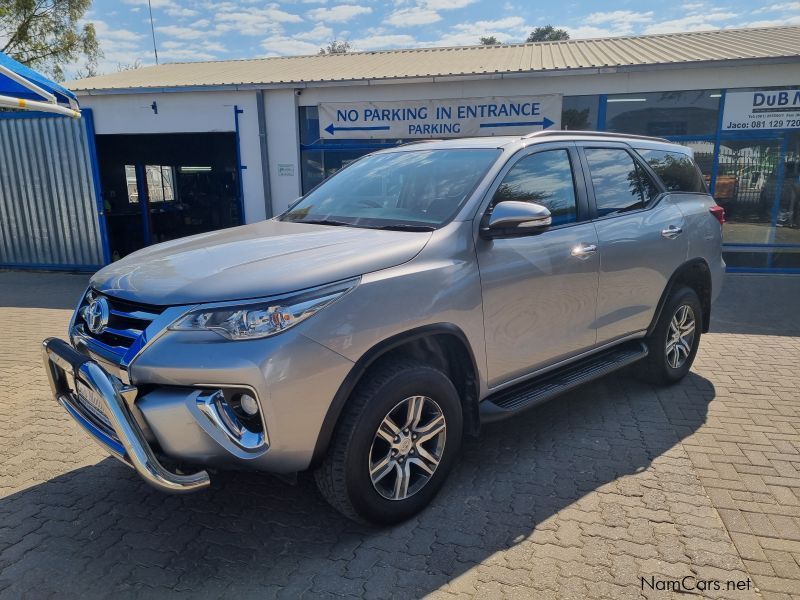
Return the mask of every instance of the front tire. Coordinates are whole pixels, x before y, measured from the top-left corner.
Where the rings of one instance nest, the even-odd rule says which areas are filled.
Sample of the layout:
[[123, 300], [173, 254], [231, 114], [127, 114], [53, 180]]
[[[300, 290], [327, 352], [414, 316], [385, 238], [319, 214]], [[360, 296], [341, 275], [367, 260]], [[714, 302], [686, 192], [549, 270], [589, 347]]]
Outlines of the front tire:
[[681, 380], [688, 374], [697, 352], [703, 325], [703, 316], [701, 303], [694, 289], [682, 286], [672, 291], [663, 309], [655, 328], [650, 336], [645, 339], [649, 352], [648, 356], [641, 362], [643, 368], [640, 372], [645, 380], [662, 385], [674, 384]]
[[315, 472], [316, 485], [328, 502], [342, 514], [354, 520], [378, 524], [394, 524], [410, 518], [429, 504], [444, 483], [459, 453], [463, 424], [461, 405], [457, 391], [448, 377], [440, 370], [418, 362], [405, 360], [382, 365], [367, 375], [354, 391], [337, 426], [328, 454]]

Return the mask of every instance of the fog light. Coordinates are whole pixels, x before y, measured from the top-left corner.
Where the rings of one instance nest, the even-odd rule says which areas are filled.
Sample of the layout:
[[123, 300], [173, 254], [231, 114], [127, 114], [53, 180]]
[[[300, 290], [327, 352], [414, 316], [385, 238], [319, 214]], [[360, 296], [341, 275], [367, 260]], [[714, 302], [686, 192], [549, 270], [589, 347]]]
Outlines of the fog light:
[[242, 394], [240, 397], [240, 405], [242, 410], [245, 414], [249, 416], [253, 416], [257, 414], [259, 409], [258, 404], [255, 398], [247, 394]]

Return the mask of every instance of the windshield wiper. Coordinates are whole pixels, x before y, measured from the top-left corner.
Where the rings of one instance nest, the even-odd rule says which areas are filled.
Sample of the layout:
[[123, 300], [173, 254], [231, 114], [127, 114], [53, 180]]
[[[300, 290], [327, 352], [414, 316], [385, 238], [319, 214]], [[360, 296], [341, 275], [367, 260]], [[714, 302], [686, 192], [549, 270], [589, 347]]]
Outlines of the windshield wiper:
[[372, 229], [384, 230], [405, 231], [428, 232], [435, 231], [435, 227], [428, 225], [396, 224], [390, 224], [381, 226], [369, 227]]
[[353, 227], [354, 225], [346, 222], [329, 219], [312, 219], [308, 220], [304, 220], [290, 221], [295, 223], [310, 224], [324, 225], [333, 226], [340, 226]]

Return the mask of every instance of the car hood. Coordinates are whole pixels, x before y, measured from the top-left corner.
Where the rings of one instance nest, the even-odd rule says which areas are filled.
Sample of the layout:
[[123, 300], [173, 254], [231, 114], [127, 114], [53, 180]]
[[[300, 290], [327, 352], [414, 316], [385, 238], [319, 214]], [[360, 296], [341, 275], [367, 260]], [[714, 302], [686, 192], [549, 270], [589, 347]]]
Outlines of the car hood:
[[138, 251], [102, 269], [92, 277], [90, 285], [101, 292], [127, 300], [154, 305], [180, 305], [264, 297], [291, 292], [356, 276], [408, 262], [420, 252], [430, 238], [431, 232], [386, 231], [338, 226], [313, 225], [270, 220], [244, 226], [197, 235], [155, 245]]

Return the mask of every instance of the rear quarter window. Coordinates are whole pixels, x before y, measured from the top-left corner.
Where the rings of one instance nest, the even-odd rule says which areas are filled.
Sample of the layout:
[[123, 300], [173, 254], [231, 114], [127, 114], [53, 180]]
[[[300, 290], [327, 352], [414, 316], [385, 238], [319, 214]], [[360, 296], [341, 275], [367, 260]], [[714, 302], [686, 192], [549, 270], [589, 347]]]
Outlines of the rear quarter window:
[[645, 149], [637, 149], [638, 153], [649, 165], [661, 180], [668, 191], [674, 192], [707, 193], [707, 189], [700, 170], [689, 155], [679, 152]]

